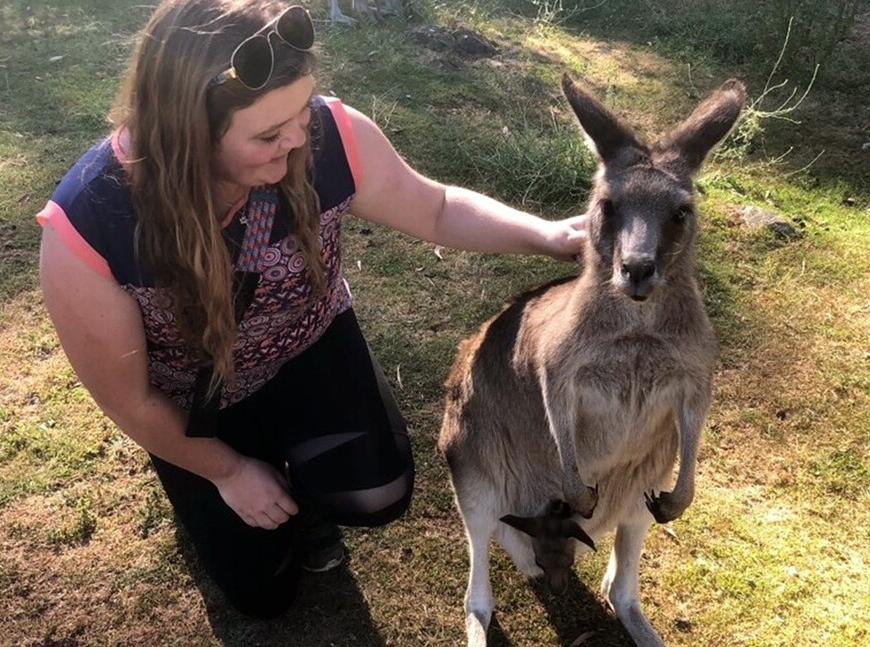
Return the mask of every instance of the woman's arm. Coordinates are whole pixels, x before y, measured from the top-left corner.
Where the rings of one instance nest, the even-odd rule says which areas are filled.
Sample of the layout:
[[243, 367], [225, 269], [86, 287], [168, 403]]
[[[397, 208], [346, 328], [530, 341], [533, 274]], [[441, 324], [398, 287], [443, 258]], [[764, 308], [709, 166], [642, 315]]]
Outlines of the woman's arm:
[[40, 262], [40, 274], [45, 303], [62, 345], [76, 373], [102, 410], [129, 436], [147, 451], [173, 464], [213, 482], [229, 505], [248, 523], [265, 527], [275, 527], [271, 523], [282, 516], [274, 508], [274, 503], [288, 513], [296, 513], [295, 505], [275, 477], [241, 455], [217, 438], [192, 438], [185, 436], [187, 414], [148, 382], [146, 343], [139, 307], [134, 300], [115, 283], [91, 270], [69, 251], [52, 227], [44, 226]]
[[580, 253], [585, 237], [585, 215], [558, 221], [548, 221], [514, 209], [473, 191], [440, 184], [417, 173], [398, 155], [378, 127], [360, 112], [347, 107], [357, 142], [362, 177], [350, 209], [355, 215], [393, 228], [418, 238], [453, 248], [487, 252], [545, 254], [566, 259]]

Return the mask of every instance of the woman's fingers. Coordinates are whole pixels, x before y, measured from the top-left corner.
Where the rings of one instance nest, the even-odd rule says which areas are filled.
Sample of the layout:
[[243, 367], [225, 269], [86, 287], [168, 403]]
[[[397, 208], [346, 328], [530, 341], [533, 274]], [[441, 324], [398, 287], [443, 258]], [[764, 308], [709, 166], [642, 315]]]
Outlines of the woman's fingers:
[[276, 505], [273, 505], [263, 510], [264, 517], [276, 527], [287, 521], [288, 515]]
[[286, 522], [290, 516], [298, 513], [298, 506], [288, 493], [289, 486], [287, 477], [272, 465], [256, 459], [246, 459], [241, 470], [232, 478], [215, 482], [224, 500], [248, 526], [266, 529], [274, 529]]
[[585, 239], [587, 235], [588, 223], [588, 217], [584, 214], [581, 215], [572, 217], [564, 220], [563, 222], [569, 227], [569, 237], [576, 240]]
[[282, 493], [282, 495], [279, 495], [276, 500], [276, 506], [283, 512], [288, 515], [294, 515], [298, 513], [298, 507], [294, 500], [288, 495], [286, 493]]
[[268, 493], [271, 502], [265, 504], [258, 516], [260, 527], [269, 529], [273, 529], [286, 522], [290, 516], [298, 513], [298, 507], [293, 500], [287, 493], [281, 480], [279, 480], [274, 491]]
[[275, 503], [280, 510], [288, 515], [295, 515], [298, 511], [298, 507], [294, 500], [288, 495], [289, 483], [285, 475], [276, 469], [273, 473], [275, 477], [278, 488], [274, 493]]
[[273, 530], [277, 528], [280, 524], [276, 523], [264, 515], [260, 516], [255, 525], [255, 527], [268, 530]]
[[587, 214], [579, 214], [579, 215], [566, 218], [562, 221], [573, 227], [585, 229], [588, 223], [588, 218]]
[[574, 216], [550, 223], [550, 233], [548, 237], [549, 253], [553, 257], [564, 260], [570, 260], [581, 254], [587, 237], [588, 218], [585, 213]]
[[254, 514], [239, 514], [240, 518], [248, 525], [255, 528], [272, 529], [276, 528], [279, 524], [276, 523], [264, 513], [258, 513]]

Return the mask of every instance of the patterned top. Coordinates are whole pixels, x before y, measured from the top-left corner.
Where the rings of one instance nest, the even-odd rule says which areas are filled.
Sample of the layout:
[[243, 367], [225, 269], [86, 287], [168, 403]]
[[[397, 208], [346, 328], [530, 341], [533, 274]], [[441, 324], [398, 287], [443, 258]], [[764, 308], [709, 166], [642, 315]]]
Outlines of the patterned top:
[[[341, 275], [341, 222], [353, 197], [359, 177], [359, 166], [349, 117], [338, 99], [312, 98], [311, 143], [314, 155], [313, 181], [321, 203], [320, 232], [327, 287], [324, 296], [314, 299], [297, 237], [289, 233], [288, 206], [273, 185], [254, 188], [245, 203], [234, 206], [223, 231], [238, 271], [259, 273], [253, 300], [240, 321], [233, 351], [235, 380], [224, 387], [219, 405], [223, 408], [254, 393], [276, 374], [282, 365], [315, 342], [338, 314], [351, 307], [351, 295]], [[137, 259], [134, 244], [136, 217], [124, 168], [126, 159], [117, 134], [96, 144], [69, 170], [36, 220], [43, 226], [53, 226], [67, 246], [87, 265], [104, 276], [113, 278], [140, 306], [146, 336], [150, 382], [184, 408], [190, 410], [198, 365], [183, 339], [175, 319], [172, 296], [166, 288], [157, 288], [147, 267]]]

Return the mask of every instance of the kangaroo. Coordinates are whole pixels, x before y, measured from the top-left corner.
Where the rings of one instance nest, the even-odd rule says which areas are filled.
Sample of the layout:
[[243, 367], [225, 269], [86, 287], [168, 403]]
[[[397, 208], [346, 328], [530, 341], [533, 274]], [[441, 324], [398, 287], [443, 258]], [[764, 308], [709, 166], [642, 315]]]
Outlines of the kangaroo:
[[[561, 87], [600, 163], [587, 208], [589, 223], [581, 274], [520, 294], [461, 345], [446, 383], [445, 411], [438, 445], [448, 463], [456, 501], [469, 542], [470, 572], [465, 605], [468, 646], [483, 647], [494, 604], [489, 578], [489, 543], [494, 538], [506, 551], [521, 571], [530, 577], [545, 576], [551, 588], [564, 588], [576, 554], [594, 549], [596, 539], [615, 528], [615, 542], [601, 587], [602, 595], [636, 643], [644, 647], [664, 644], [640, 609], [638, 598], [638, 564], [645, 535], [653, 520], [664, 523], [680, 517], [693, 500], [699, 438], [711, 396], [712, 375], [718, 347], [696, 279], [694, 243], [697, 231], [692, 179], [711, 149], [730, 131], [746, 101], [746, 92], [740, 81], [728, 80], [672, 131], [651, 146], [566, 73]], [[678, 453], [680, 465], [674, 488], [668, 491]]]

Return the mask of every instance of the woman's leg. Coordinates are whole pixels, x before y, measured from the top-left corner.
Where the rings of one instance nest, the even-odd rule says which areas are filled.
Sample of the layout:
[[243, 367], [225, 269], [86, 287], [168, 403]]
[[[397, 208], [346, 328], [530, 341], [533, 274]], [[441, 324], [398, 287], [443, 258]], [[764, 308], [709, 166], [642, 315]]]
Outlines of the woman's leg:
[[262, 391], [263, 399], [273, 404], [265, 408], [273, 414], [269, 421], [282, 445], [289, 465], [294, 496], [303, 508], [310, 507], [331, 521], [346, 526], [377, 526], [390, 522], [404, 513], [409, 505], [413, 486], [414, 470], [410, 444], [404, 423], [383, 373], [370, 354], [353, 311], [341, 314], [314, 345], [286, 364], [278, 375]]
[[243, 522], [223, 501], [213, 483], [152, 456], [152, 461], [178, 517], [190, 534], [206, 571], [238, 610], [255, 617], [272, 617], [284, 611], [293, 600], [303, 555], [303, 536], [314, 526], [329, 541], [338, 538], [316, 521], [319, 515], [336, 524], [352, 526], [377, 526], [390, 522], [405, 512], [410, 502], [414, 476], [413, 460], [405, 425], [382, 371], [370, 354], [352, 310], [339, 315], [318, 341], [284, 366], [276, 377], [253, 396], [220, 412], [218, 436], [241, 453], [271, 463], [280, 470], [289, 462], [293, 497], [300, 506], [300, 513], [274, 530], [254, 529]]
[[[154, 466], [178, 518], [191, 537], [201, 563], [208, 574], [235, 607], [247, 615], [262, 618], [275, 617], [287, 609], [294, 598], [300, 573], [298, 518], [294, 517], [274, 530], [250, 527], [224, 502], [215, 486], [209, 481], [153, 456]], [[283, 470], [283, 461], [278, 450], [270, 444], [270, 435], [256, 423], [255, 412], [259, 409], [256, 395], [221, 412], [219, 436], [241, 453], [269, 462]]]

